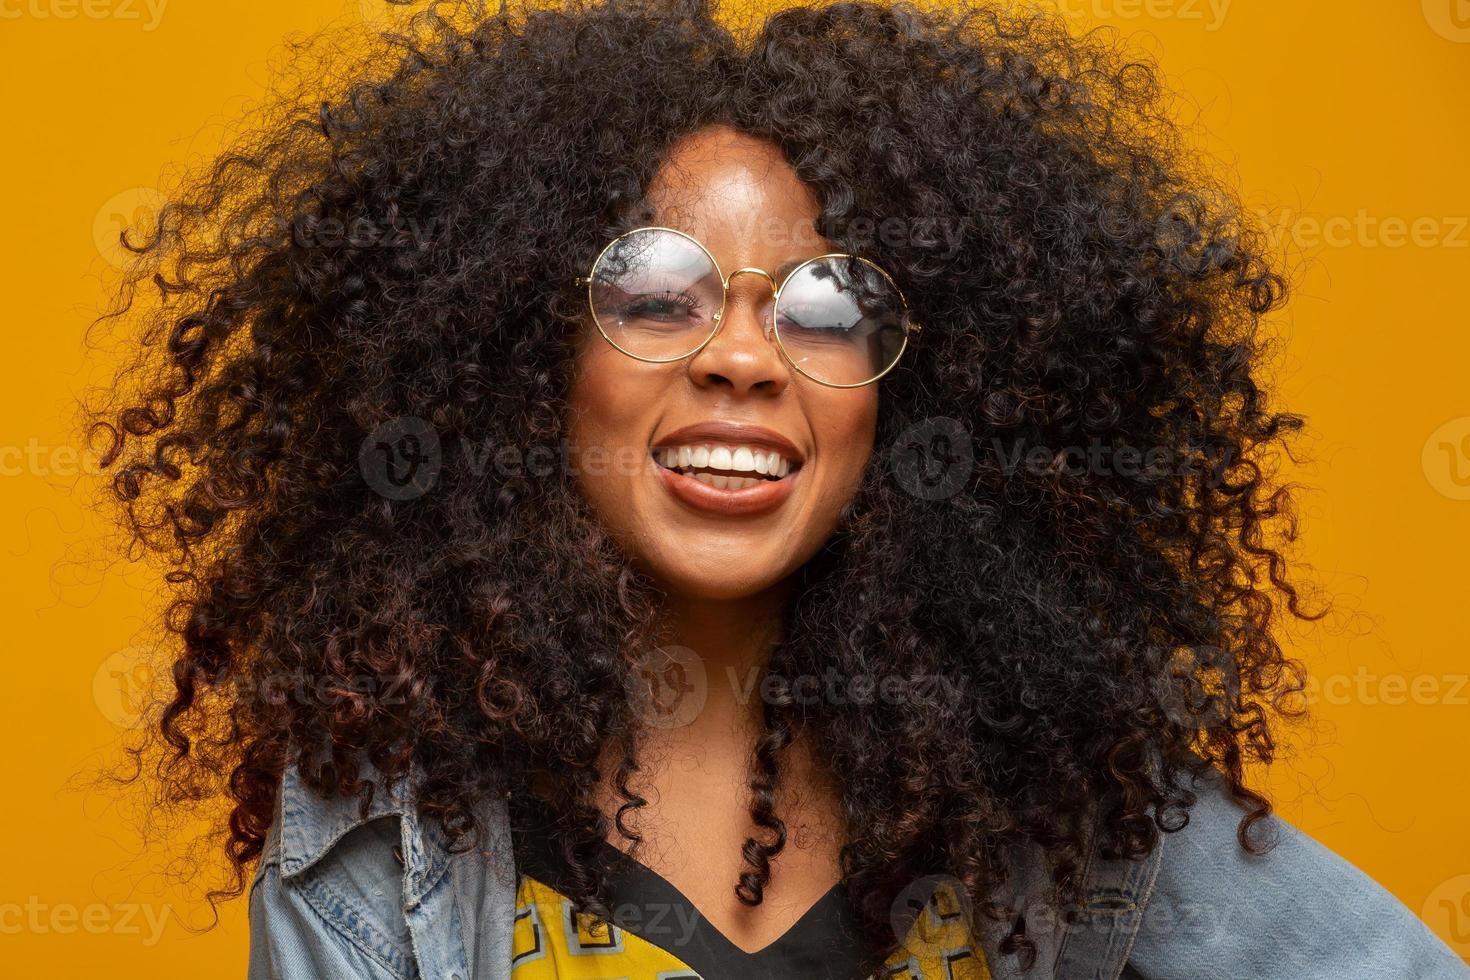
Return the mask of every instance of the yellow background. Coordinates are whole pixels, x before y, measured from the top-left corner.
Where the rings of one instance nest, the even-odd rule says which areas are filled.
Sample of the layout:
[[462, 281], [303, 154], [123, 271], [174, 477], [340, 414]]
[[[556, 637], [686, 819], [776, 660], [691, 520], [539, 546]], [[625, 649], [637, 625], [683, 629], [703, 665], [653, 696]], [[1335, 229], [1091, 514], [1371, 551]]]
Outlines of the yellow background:
[[[1291, 643], [1319, 677], [1316, 728], [1296, 734], [1292, 756], [1268, 776], [1283, 814], [1374, 876], [1461, 951], [1470, 954], [1470, 786], [1463, 763], [1470, 724], [1466, 552], [1470, 539], [1470, 335], [1465, 291], [1470, 280], [1470, 3], [1460, 0], [1317, 2], [1270, 0], [1068, 0], [1062, 5], [1078, 22], [1105, 21], [1158, 57], [1204, 147], [1234, 177], [1293, 254], [1299, 289], [1277, 323], [1288, 344], [1279, 384], [1287, 404], [1309, 416], [1312, 460], [1294, 474], [1305, 483], [1305, 555], [1341, 607], [1331, 629]], [[209, 916], [139, 843], [125, 813], [72, 778], [107, 759], [126, 720], [137, 638], [159, 589], [143, 568], [72, 560], [100, 526], [85, 508], [85, 463], [68, 422], [85, 369], [81, 333], [100, 305], [118, 220], [154, 200], [164, 166], [209, 152], [246, 104], [260, 97], [284, 36], [362, 19], [358, 0], [167, 0], [0, 0], [0, 67], [5, 95], [0, 185], [9, 189], [2, 240], [4, 384], [0, 386], [0, 574], [8, 639], [0, 695], [0, 740], [5, 804], [0, 809], [0, 970], [9, 976], [241, 976], [247, 944], [243, 902], [229, 904], [213, 932], [189, 931]]]

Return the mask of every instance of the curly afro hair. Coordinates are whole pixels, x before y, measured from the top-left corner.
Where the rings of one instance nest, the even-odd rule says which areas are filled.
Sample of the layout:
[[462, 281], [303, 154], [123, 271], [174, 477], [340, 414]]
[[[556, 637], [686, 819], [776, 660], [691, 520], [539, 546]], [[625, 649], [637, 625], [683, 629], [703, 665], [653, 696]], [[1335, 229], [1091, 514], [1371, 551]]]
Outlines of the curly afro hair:
[[[961, 678], [963, 695], [913, 709], [771, 697], [751, 775], [750, 812], [766, 838], [747, 841], [738, 894], [757, 903], [786, 834], [774, 803], [784, 750], [800, 731], [840, 776], [846, 884], [880, 958], [894, 944], [889, 907], [916, 878], [947, 874], [992, 912], [1015, 844], [1043, 847], [1059, 901], [1075, 894], [1087, 846], [1136, 857], [1188, 820], [1190, 775], [1215, 770], [1247, 809], [1240, 840], [1271, 803], [1245, 783], [1247, 766], [1270, 760], [1303, 673], [1272, 637], [1284, 611], [1308, 620], [1282, 554], [1296, 534], [1290, 491], [1273, 464], [1303, 420], [1267, 406], [1262, 319], [1288, 292], [1237, 197], [1186, 152], [1152, 66], [1131, 58], [1110, 33], [1073, 34], [1057, 16], [998, 12], [981, 3], [813, 2], [738, 25], [701, 0], [572, 1], [490, 9], [435, 2], [378, 44], [331, 96], [295, 99], [178, 189], [145, 236], [123, 240], [138, 256], [110, 316], [142, 322], [134, 358], [86, 423], [129, 539], [169, 563], [172, 682], [145, 734], [164, 803], [224, 794], [235, 893], [260, 852], [286, 765], [327, 796], [364, 794], [415, 771], [419, 808], [461, 842], [477, 831], [476, 802], [548, 779], [570, 819], [557, 831], [579, 863], [612, 828], [590, 800], [610, 744], [627, 806], [640, 733], [630, 675], [655, 643], [659, 592], [595, 522], [568, 472], [475, 466], [442, 446], [556, 447], [563, 444], [572, 331], [586, 307], [575, 281], [611, 236], [648, 220], [644, 190], [674, 140], [717, 123], [771, 140], [818, 197], [830, 239], [891, 271], [926, 330], [883, 386], [874, 459], [831, 544], [802, 569], [769, 674]], [[404, 494], [364, 462], [383, 441], [441, 446], [431, 483]], [[573, 899], [597, 910], [602, 886], [588, 860]], [[1023, 917], [1016, 915], [1006, 949], [1027, 951]], [[963, 230], [954, 240], [933, 231], [936, 216]], [[873, 235], [896, 220], [908, 235]]]

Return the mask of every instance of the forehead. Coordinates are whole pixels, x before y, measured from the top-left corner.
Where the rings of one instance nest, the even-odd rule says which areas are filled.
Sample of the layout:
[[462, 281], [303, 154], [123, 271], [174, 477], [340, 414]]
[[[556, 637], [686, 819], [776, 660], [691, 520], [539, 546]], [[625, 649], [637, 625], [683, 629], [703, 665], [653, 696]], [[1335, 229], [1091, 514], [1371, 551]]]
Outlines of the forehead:
[[815, 191], [800, 179], [774, 143], [720, 125], [691, 134], [675, 144], [648, 187], [647, 197], [658, 223], [694, 235], [724, 263], [761, 264], [833, 250], [831, 244], [815, 230], [822, 209]]

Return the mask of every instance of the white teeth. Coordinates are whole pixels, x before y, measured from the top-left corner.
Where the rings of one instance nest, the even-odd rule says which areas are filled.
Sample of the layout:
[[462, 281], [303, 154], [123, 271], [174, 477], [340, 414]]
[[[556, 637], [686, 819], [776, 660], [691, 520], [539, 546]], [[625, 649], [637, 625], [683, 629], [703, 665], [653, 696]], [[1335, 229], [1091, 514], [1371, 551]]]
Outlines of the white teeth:
[[685, 473], [721, 489], [736, 489], [759, 482], [758, 476], [768, 476], [778, 479], [787, 476], [792, 470], [792, 462], [777, 452], [745, 446], [705, 445], [688, 445], [676, 447], [661, 447], [654, 452], [654, 458], [666, 468], [686, 471], [698, 469], [710, 469], [750, 473], [751, 478], [711, 474]]
[[691, 473], [691, 477], [719, 489], [739, 490], [765, 481], [755, 478], [733, 477], [703, 473]]

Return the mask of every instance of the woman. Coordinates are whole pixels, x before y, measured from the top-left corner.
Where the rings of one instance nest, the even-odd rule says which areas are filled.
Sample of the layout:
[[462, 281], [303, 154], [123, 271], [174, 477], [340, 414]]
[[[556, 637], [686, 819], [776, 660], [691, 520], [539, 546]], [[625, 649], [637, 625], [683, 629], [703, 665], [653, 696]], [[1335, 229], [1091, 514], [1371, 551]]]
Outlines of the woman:
[[1268, 465], [1301, 420], [1271, 407], [1259, 383], [1262, 318], [1286, 291], [1229, 192], [1190, 174], [1149, 70], [1044, 18], [863, 3], [791, 7], [752, 30], [725, 27], [702, 2], [636, 2], [495, 13], [437, 6], [395, 41], [403, 56], [234, 151], [162, 214], [134, 276], [157, 276], [159, 330], [139, 358], [149, 381], [97, 419], [131, 529], [144, 544], [179, 550], [176, 686], [159, 723], [169, 799], [197, 798], [213, 778], [231, 801], [229, 856], [251, 898], [252, 977], [1187, 977], [1467, 976], [1464, 966], [1387, 891], [1274, 816], [1245, 767], [1268, 760], [1303, 677], [1271, 635], [1284, 611], [1308, 619], [1276, 546], [1290, 535], [1290, 500]]

